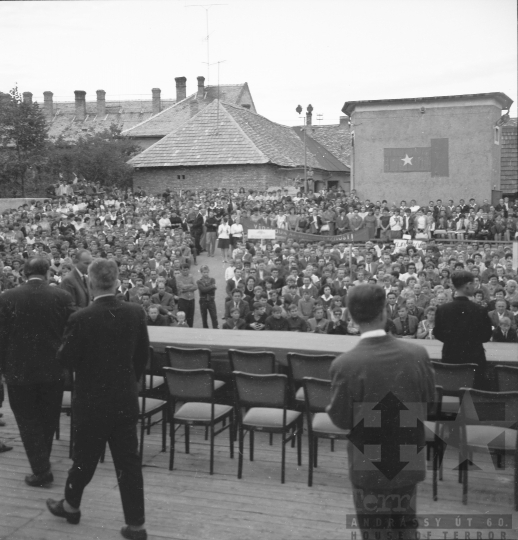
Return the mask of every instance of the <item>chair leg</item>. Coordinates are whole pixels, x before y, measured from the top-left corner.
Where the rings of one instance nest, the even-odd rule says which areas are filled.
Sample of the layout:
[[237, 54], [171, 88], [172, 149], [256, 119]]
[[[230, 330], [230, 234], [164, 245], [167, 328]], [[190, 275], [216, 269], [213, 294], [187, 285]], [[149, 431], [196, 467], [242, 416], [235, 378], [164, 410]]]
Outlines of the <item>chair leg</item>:
[[303, 422], [303, 418], [301, 415], [301, 420], [298, 427], [297, 434], [297, 446], [298, 462], [298, 466], [302, 466], [302, 444]]
[[244, 441], [244, 430], [242, 425], [240, 423], [239, 428], [239, 436], [238, 469], [238, 479], [242, 478], [243, 461]]
[[269, 436], [269, 445], [272, 446], [273, 444], [273, 433], [270, 433]]
[[312, 433], [310, 429], [308, 429], [308, 447], [309, 453], [308, 476], [308, 487], [312, 487], [313, 481], [313, 446], [314, 446]]
[[331, 439], [331, 452], [334, 452], [335, 450], [335, 440], [333, 439]]
[[147, 427], [147, 434], [150, 435], [151, 433], [151, 414], [148, 418]]
[[174, 462], [175, 442], [175, 427], [174, 418], [172, 418], [170, 424], [170, 453], [169, 470], [172, 471], [173, 469]]
[[282, 435], [282, 450], [281, 455], [282, 453], [281, 462], [281, 483], [284, 484], [285, 482], [285, 465], [286, 445], [286, 431], [283, 430]]
[[55, 438], [56, 440], [60, 440], [60, 418], [58, 418], [58, 419], [55, 431]]
[[250, 456], [250, 461], [254, 461], [254, 444], [255, 432], [251, 429], [249, 433], [250, 445], [250, 450], [249, 448]]
[[205, 428], [205, 441], [209, 440], [208, 439], [209, 432], [209, 428], [207, 425]]
[[167, 410], [165, 407], [162, 412], [162, 452], [166, 452], [166, 448], [167, 428]]
[[440, 450], [439, 445], [440, 447], [440, 442], [436, 434], [433, 446], [433, 465], [432, 463], [433, 471], [432, 481], [433, 491], [433, 500], [436, 501], [438, 500], [437, 491], [437, 477], [438, 461], [438, 457]]
[[314, 439], [314, 447], [313, 451], [314, 463], [314, 467], [317, 468], [318, 466], [318, 445], [319, 441], [318, 437], [315, 436]]
[[462, 464], [463, 472], [463, 504], [467, 506], [468, 496], [468, 471], [469, 467], [468, 465], [468, 461], [464, 461], [463, 466]]
[[214, 469], [214, 438], [215, 440], [214, 431], [214, 423], [211, 423], [210, 428], [210, 475], [213, 475]]
[[188, 454], [190, 453], [190, 429], [188, 425], [186, 423], [185, 426], [185, 453]]
[[231, 415], [229, 421], [229, 435], [230, 453], [230, 457], [234, 459], [234, 440], [235, 436], [234, 433], [234, 413], [232, 410]]

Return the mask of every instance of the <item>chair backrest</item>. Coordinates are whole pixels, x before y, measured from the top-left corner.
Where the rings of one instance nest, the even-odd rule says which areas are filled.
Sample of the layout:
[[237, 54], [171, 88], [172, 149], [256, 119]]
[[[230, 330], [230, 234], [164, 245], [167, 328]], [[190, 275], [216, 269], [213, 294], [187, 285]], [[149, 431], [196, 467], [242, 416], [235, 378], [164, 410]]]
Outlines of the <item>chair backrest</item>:
[[165, 348], [168, 366], [173, 368], [186, 370], [201, 369], [211, 369], [211, 353], [210, 349], [196, 348], [182, 348], [169, 346]]
[[303, 377], [304, 394], [307, 411], [312, 413], [321, 412], [325, 412], [326, 408], [330, 403], [331, 399], [331, 382], [330, 380], [307, 377]]
[[514, 391], [518, 390], [518, 367], [505, 366], [501, 365], [497, 365], [495, 368], [498, 384], [498, 388], [500, 392], [507, 392]]
[[212, 401], [214, 390], [214, 372], [210, 369], [202, 369], [186, 370], [169, 367], [163, 367], [170, 396], [176, 400], [185, 401]]
[[287, 356], [290, 376], [295, 383], [301, 384], [304, 378], [307, 377], [326, 380], [330, 380], [329, 370], [332, 362], [336, 357], [332, 355], [321, 355], [315, 356], [296, 353], [288, 353]]
[[282, 374], [252, 374], [235, 371], [233, 375], [238, 405], [245, 408], [256, 407], [279, 408], [285, 408], [287, 401], [287, 376]]
[[447, 364], [439, 362], [432, 362], [435, 372], [435, 381], [437, 385], [442, 387], [445, 395], [461, 395], [460, 388], [473, 388], [474, 382], [475, 372], [477, 368], [477, 364]]
[[518, 391], [506, 392], [492, 392], [463, 388], [464, 394], [461, 406], [461, 418], [466, 424], [485, 425], [489, 425], [517, 429], [518, 425]]
[[255, 374], [270, 374], [275, 373], [275, 355], [273, 352], [263, 351], [255, 352], [229, 349], [228, 354], [230, 362], [231, 371], [236, 371]]

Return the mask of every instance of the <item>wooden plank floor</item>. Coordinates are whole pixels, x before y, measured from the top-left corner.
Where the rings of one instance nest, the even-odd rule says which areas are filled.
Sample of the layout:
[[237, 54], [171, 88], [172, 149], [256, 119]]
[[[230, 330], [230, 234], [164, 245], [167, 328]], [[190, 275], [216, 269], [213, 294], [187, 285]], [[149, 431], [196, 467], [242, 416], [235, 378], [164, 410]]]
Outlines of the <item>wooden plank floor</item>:
[[[336, 442], [336, 452], [331, 452], [327, 440], [320, 443], [319, 468], [315, 471], [313, 488], [307, 488], [307, 439], [304, 439], [303, 467], [296, 466], [296, 450], [288, 447], [286, 484], [280, 484], [280, 450], [278, 436], [271, 447], [265, 434], [256, 437], [255, 462], [250, 462], [245, 454], [243, 480], [237, 480], [237, 457], [230, 459], [226, 431], [217, 438], [214, 476], [208, 474], [208, 445], [201, 430], [193, 430], [191, 453], [187, 456], [183, 451], [183, 433], [178, 432], [178, 444], [174, 471], [168, 472], [168, 454], [160, 451], [160, 426], [154, 426], [151, 436], [146, 436], [144, 467], [147, 525], [149, 539], [194, 540], [353, 540], [353, 530], [345, 530], [346, 515], [354, 513], [351, 488], [347, 476], [347, 462], [344, 442]], [[11, 452], [0, 454], [0, 540], [108, 540], [121, 538], [119, 531], [123, 523], [121, 504], [111, 459], [108, 452], [106, 463], [100, 464], [92, 482], [86, 489], [82, 506], [82, 520], [79, 526], [70, 525], [48, 513], [44, 502], [49, 496], [61, 500], [70, 462], [68, 458], [69, 418], [62, 416], [62, 440], [55, 442], [52, 459], [55, 482], [51, 488], [31, 488], [25, 485], [23, 476], [30, 471], [17, 428], [8, 404], [4, 404], [3, 413], [8, 426], [0, 429], [0, 438], [16, 447]], [[512, 514], [512, 467], [496, 471], [486, 470], [470, 472], [469, 506], [461, 504], [461, 488], [456, 479], [456, 451], [452, 448], [446, 454], [444, 481], [439, 483], [439, 500], [433, 503], [431, 491], [431, 471], [425, 481], [418, 486], [418, 514]], [[452, 530], [426, 529], [422, 538], [454, 538]], [[518, 539], [516, 531], [505, 531], [507, 539]], [[514, 512], [514, 527], [518, 525], [518, 514]], [[460, 529], [458, 538], [465, 538], [464, 530]], [[476, 531], [469, 531], [472, 538], [477, 538]], [[500, 530], [496, 531], [494, 538], [501, 538]], [[483, 532], [482, 539], [489, 537]]]

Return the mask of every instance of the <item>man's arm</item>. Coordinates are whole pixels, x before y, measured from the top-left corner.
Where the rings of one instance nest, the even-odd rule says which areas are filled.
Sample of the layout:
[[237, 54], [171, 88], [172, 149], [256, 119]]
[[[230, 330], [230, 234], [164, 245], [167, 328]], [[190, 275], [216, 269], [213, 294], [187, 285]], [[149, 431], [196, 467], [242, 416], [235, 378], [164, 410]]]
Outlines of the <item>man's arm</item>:
[[342, 429], [352, 429], [354, 421], [353, 408], [353, 396], [350, 388], [347, 382], [352, 379], [346, 375], [343, 365], [333, 363], [330, 370], [331, 378], [331, 401], [327, 408], [327, 412], [335, 425]]
[[146, 367], [150, 353], [149, 344], [149, 337], [146, 322], [146, 316], [143, 310], [139, 313], [138, 330], [139, 335], [133, 357], [133, 365], [137, 381], [140, 379]]

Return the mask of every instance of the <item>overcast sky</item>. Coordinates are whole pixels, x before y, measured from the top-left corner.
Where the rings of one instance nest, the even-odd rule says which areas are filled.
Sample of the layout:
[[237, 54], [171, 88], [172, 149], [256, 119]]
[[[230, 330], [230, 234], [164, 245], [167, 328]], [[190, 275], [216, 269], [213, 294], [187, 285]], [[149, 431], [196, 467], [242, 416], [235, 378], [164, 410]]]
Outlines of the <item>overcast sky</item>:
[[[323, 124], [337, 123], [345, 101], [494, 92], [504, 92], [514, 100], [510, 116], [516, 116], [517, 84], [517, 61], [516, 0], [172, 0], [31, 2], [0, 2], [0, 90], [7, 91], [17, 83], [21, 91], [31, 91], [39, 102], [45, 90], [53, 91], [55, 100], [73, 100], [73, 90], [86, 90], [88, 99], [95, 99], [96, 89], [105, 89], [108, 99], [149, 98], [153, 87], [162, 88], [162, 97], [175, 97], [175, 77], [187, 76], [187, 93], [195, 92], [197, 75], [207, 76], [206, 9], [188, 5], [217, 3], [209, 9], [210, 63], [220, 61], [220, 84], [248, 83], [258, 112], [270, 119], [286, 125], [300, 124], [295, 106], [313, 104], [315, 124], [319, 113], [323, 116]], [[214, 64], [210, 69], [210, 84], [218, 84], [218, 69]]]

